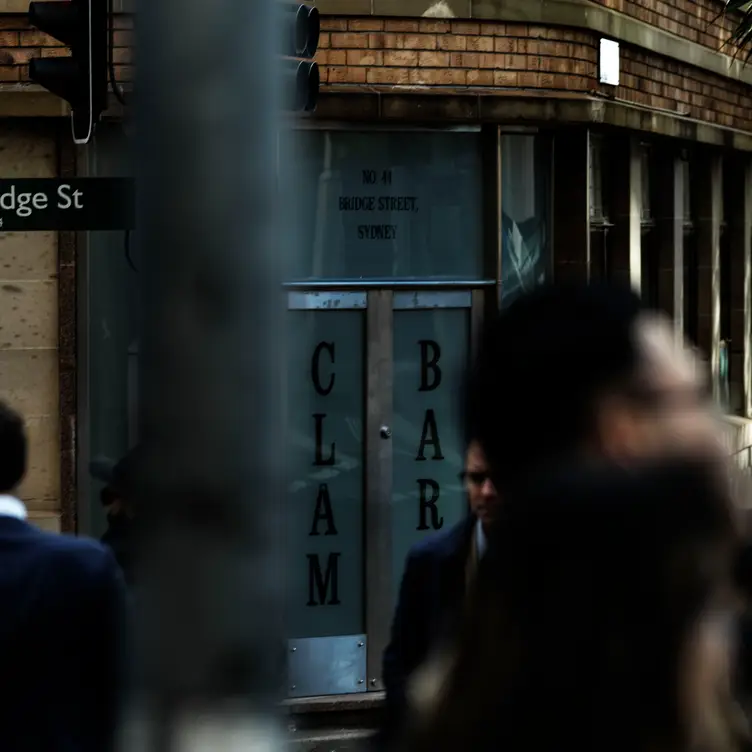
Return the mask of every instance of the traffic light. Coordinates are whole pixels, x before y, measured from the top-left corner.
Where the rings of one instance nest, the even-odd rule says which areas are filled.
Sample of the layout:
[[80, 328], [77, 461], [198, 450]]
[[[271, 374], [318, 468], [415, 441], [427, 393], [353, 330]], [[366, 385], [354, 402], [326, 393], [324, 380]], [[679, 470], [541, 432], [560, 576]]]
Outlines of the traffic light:
[[68, 102], [72, 110], [71, 117], [74, 142], [81, 144], [87, 143], [92, 135], [95, 124], [107, 106], [107, 54], [108, 32], [107, 4], [102, 0], [54, 0], [43, 2], [33, 2], [29, 4], [28, 19], [30, 24], [71, 48], [69, 57], [43, 58], [32, 58], [29, 67], [29, 75], [32, 80]]
[[283, 9], [283, 17], [284, 40], [282, 54], [286, 57], [283, 61], [283, 80], [285, 88], [285, 109], [312, 112], [316, 106], [319, 90], [319, 72], [317, 64], [313, 60], [318, 46], [320, 30], [319, 12], [315, 7], [299, 4], [284, 4]]

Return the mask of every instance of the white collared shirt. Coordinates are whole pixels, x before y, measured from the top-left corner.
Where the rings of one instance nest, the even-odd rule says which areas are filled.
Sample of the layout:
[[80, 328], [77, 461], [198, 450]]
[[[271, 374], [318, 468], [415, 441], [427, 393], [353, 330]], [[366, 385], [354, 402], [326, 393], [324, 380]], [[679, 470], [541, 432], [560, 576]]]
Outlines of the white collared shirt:
[[11, 517], [22, 520], [26, 520], [27, 516], [27, 511], [25, 506], [20, 500], [13, 496], [6, 494], [0, 494], [0, 516], [4, 516]]
[[475, 533], [476, 549], [478, 560], [482, 558], [486, 551], [487, 545], [487, 539], [480, 520], [476, 520], [476, 526]]

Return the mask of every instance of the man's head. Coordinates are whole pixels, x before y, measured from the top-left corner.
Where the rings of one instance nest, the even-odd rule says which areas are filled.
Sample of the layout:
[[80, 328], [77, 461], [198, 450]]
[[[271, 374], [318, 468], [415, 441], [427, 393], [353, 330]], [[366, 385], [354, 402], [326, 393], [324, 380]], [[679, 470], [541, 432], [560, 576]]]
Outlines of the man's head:
[[101, 502], [107, 508], [109, 517], [133, 517], [133, 489], [136, 466], [143, 452], [142, 446], [138, 445], [117, 462], [103, 457], [97, 458], [90, 463], [90, 471], [93, 477], [105, 484], [101, 494]]
[[465, 469], [462, 475], [466, 490], [470, 507], [473, 514], [485, 527], [495, 518], [498, 507], [499, 500], [494, 486], [490, 478], [485, 455], [478, 441], [472, 441], [468, 447], [465, 463]]
[[519, 299], [487, 325], [469, 384], [467, 410], [469, 434], [481, 442], [501, 489], [549, 463], [588, 453], [619, 459], [654, 455], [679, 449], [717, 452], [719, 445], [717, 425], [705, 397], [700, 365], [686, 347], [676, 345], [671, 324], [665, 316], [644, 309], [636, 293], [627, 288], [594, 284], [543, 286]]
[[27, 460], [27, 438], [23, 419], [20, 415], [5, 404], [0, 401], [0, 493], [5, 494], [13, 493], [18, 487], [26, 474]]

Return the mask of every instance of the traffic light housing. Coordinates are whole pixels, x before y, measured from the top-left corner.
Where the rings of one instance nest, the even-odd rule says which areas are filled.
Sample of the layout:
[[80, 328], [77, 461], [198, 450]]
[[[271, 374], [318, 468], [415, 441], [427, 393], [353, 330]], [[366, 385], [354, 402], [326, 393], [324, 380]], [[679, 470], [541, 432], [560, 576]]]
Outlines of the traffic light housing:
[[71, 56], [50, 58], [34, 58], [30, 61], [29, 74], [31, 80], [70, 103], [73, 138], [77, 144], [87, 143], [91, 137], [95, 124], [107, 106], [107, 54], [108, 32], [107, 4], [102, 0], [53, 0], [29, 3], [28, 18], [30, 25], [49, 35], [70, 48]]
[[283, 83], [285, 91], [285, 109], [310, 112], [315, 110], [318, 97], [320, 80], [318, 66], [313, 60], [318, 47], [320, 28], [319, 12], [315, 7], [302, 4], [283, 4], [283, 23], [284, 37], [282, 53], [284, 57], [283, 64]]

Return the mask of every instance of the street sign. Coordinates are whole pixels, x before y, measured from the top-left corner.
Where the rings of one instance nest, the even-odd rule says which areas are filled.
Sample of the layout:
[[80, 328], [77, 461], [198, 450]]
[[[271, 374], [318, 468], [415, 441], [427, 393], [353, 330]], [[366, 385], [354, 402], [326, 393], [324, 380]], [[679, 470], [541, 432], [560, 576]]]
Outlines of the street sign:
[[134, 228], [135, 209], [133, 180], [128, 178], [40, 178], [36, 179], [0, 179], [0, 231], [47, 231], [128, 230]]

